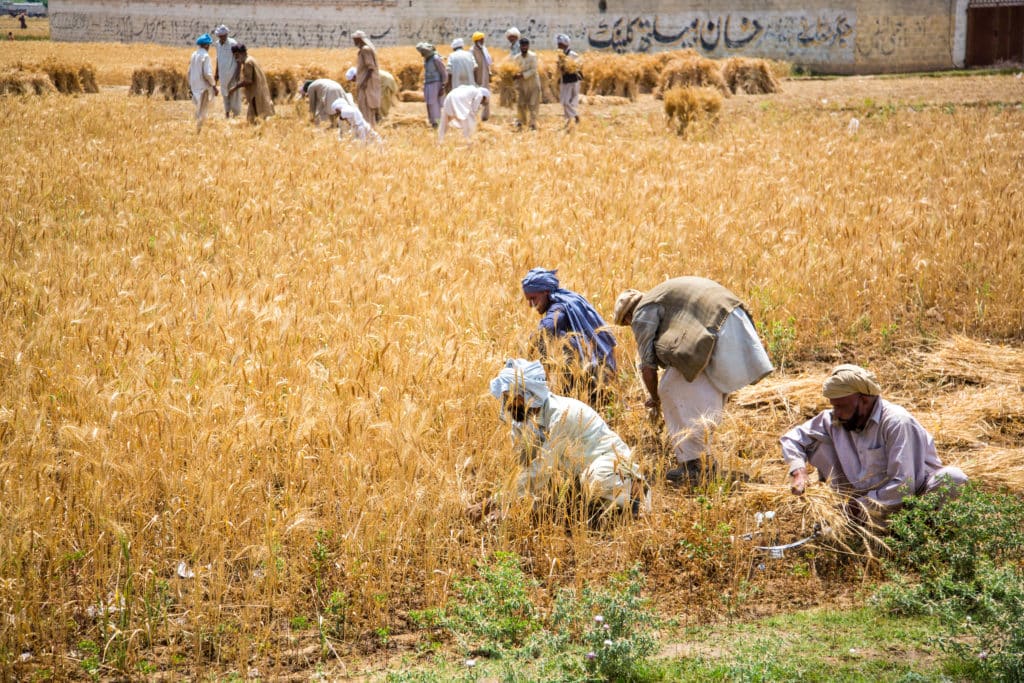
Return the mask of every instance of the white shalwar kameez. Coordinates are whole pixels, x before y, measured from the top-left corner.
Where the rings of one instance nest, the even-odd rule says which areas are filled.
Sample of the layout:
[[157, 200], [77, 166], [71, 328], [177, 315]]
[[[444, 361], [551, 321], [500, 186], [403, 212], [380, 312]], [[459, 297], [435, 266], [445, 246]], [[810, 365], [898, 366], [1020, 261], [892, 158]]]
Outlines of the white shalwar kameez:
[[241, 111], [241, 90], [236, 90], [231, 94], [230, 89], [238, 79], [239, 66], [231, 50], [232, 46], [237, 45], [237, 41], [229, 36], [223, 44], [216, 42], [215, 47], [217, 51], [217, 73], [223, 99], [225, 117], [239, 116]]
[[650, 511], [650, 492], [630, 449], [593, 409], [576, 399], [550, 394], [537, 415], [524, 423], [513, 423], [513, 438], [523, 445], [524, 469], [517, 479], [516, 492], [518, 496], [541, 495], [562, 475], [577, 479], [585, 499], [602, 502], [605, 508], [629, 510], [633, 504], [634, 486], [643, 491], [638, 501], [638, 512]]
[[195, 115], [197, 123], [197, 130], [200, 130], [208, 114], [209, 105], [214, 96], [214, 83], [212, 63], [207, 49], [200, 47], [191, 55], [188, 77], [193, 102], [195, 106]]
[[483, 98], [491, 96], [487, 89], [471, 85], [464, 85], [453, 89], [445, 98], [442, 108], [438, 130], [438, 141], [442, 143], [449, 125], [460, 129], [465, 139], [469, 141], [477, 126], [477, 114], [481, 108]]
[[[382, 138], [367, 122], [349, 93], [345, 92], [342, 96], [336, 99], [331, 106], [331, 110], [339, 115], [340, 119], [349, 123], [354, 137], [365, 143], [372, 139], [378, 143], [382, 143]], [[344, 127], [339, 123], [339, 139], [344, 139]]]

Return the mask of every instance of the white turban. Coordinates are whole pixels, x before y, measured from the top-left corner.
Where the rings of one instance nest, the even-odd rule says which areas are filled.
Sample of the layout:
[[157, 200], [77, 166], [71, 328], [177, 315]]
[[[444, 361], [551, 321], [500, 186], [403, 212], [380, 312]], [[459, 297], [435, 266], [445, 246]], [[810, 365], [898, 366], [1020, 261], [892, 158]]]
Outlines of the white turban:
[[871, 372], [859, 366], [850, 364], [844, 364], [836, 367], [825, 381], [822, 390], [823, 394], [826, 398], [835, 399], [841, 398], [855, 394], [861, 394], [871, 396], [877, 396], [881, 394], [881, 390], [875, 375]]
[[451, 43], [451, 49], [455, 50], [456, 49], [460, 49], [464, 47], [464, 40], [461, 38], [455, 38]]
[[519, 38], [521, 34], [517, 27], [511, 27], [505, 33], [506, 37], [513, 36]]
[[565, 34], [558, 34], [556, 37], [556, 44], [569, 46], [571, 43], [569, 37]]
[[214, 35], [221, 36], [225, 36], [229, 34], [229, 28], [222, 24], [217, 27], [214, 31]]
[[522, 396], [528, 408], [542, 408], [550, 393], [546, 383], [546, 376], [542, 364], [538, 361], [530, 361], [523, 359], [510, 359], [499, 373], [490, 383], [490, 393], [500, 401], [505, 393]]
[[491, 95], [491, 94], [490, 90], [486, 88], [480, 87], [479, 90], [480, 90], [480, 94], [485, 98], [490, 99]]
[[355, 81], [357, 73], [357, 69], [354, 65], [346, 71], [345, 76], [346, 81]]

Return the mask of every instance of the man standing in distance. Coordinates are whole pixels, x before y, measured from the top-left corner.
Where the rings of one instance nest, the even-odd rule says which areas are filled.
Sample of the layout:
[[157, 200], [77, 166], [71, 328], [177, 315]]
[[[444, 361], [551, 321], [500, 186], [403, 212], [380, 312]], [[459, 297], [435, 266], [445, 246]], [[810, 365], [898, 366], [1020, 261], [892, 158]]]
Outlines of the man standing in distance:
[[381, 86], [378, 62], [374, 46], [368, 40], [364, 31], [358, 30], [352, 34], [353, 42], [358, 50], [356, 69], [357, 105], [365, 120], [371, 127], [376, 127], [381, 101]]

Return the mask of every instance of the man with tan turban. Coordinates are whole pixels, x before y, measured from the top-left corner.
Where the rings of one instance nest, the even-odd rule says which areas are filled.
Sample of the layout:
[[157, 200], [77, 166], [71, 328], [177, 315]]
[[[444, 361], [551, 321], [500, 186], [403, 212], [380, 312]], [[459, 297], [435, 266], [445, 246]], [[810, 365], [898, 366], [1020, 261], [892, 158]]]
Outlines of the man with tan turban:
[[845, 364], [836, 367], [824, 382], [823, 393], [830, 401], [832, 409], [820, 413], [810, 420], [792, 429], [781, 438], [782, 453], [792, 479], [791, 490], [796, 495], [802, 495], [807, 487], [807, 462], [818, 470], [819, 480], [852, 497], [848, 510], [855, 519], [864, 522], [883, 523], [888, 515], [898, 509], [906, 496], [922, 495], [943, 486], [957, 487], [967, 482], [967, 476], [957, 467], [944, 467], [938, 457], [933, 439], [917, 420], [903, 408], [880, 398], [881, 390], [874, 374], [860, 366]]
[[[665, 473], [669, 481], [693, 484], [699, 482], [705, 470], [701, 458], [706, 449], [706, 429], [720, 420], [728, 394], [761, 379], [774, 369], [759, 339], [750, 316], [739, 299], [722, 285], [702, 277], [681, 277], [669, 280], [644, 293], [632, 289], [622, 292], [616, 302], [613, 316], [616, 325], [630, 325], [637, 343], [642, 379], [650, 397], [645, 404], [652, 415], [663, 414], [666, 428], [673, 442], [678, 466]], [[659, 368], [666, 368], [659, 383]]]
[[357, 105], [367, 123], [372, 127], [376, 127], [381, 103], [381, 83], [377, 58], [374, 46], [367, 38], [364, 31], [356, 31], [352, 34], [353, 42], [358, 49], [356, 69]]

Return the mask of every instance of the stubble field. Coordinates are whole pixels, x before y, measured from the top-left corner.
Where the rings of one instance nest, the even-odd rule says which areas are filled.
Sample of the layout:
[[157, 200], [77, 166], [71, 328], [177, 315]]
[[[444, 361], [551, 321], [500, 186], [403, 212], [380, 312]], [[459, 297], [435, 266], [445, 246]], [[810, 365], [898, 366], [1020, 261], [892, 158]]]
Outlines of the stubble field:
[[[776, 510], [781, 541], [805, 535], [835, 502], [820, 486], [799, 502], [789, 497], [776, 443], [780, 432], [824, 406], [816, 388], [829, 364], [854, 361], [876, 369], [888, 397], [909, 407], [933, 432], [944, 457], [993, 486], [1021, 476], [1024, 255], [1024, 82], [1012, 76], [786, 82], [780, 95], [728, 98], [717, 123], [676, 137], [649, 95], [632, 104], [586, 106], [581, 127], [566, 135], [554, 105], [544, 105], [539, 133], [513, 133], [507, 108], [482, 126], [470, 148], [452, 138], [439, 148], [419, 104], [405, 103], [382, 128], [383, 148], [340, 143], [334, 131], [313, 130], [291, 103], [258, 128], [214, 118], [197, 137], [189, 104], [127, 96], [131, 58], [187, 61], [187, 49], [38, 44], [15, 55], [26, 62], [52, 56], [95, 63], [103, 90], [99, 95], [1, 99], [0, 383], [0, 671], [21, 675], [44, 666], [58, 676], [81, 673], [82, 641], [101, 644], [104, 675], [136, 670], [142, 660], [183, 676], [257, 667], [270, 677], [326, 664], [342, 675], [347, 657], [412, 645], [417, 636], [408, 611], [443, 604], [456, 581], [496, 551], [515, 551], [547, 590], [587, 584], [639, 563], [661, 610], [689, 624], [847, 598], [872, 571], [872, 560], [822, 553], [798, 579], [781, 560], [758, 575], [758, 598], [739, 600], [737, 590], [751, 579], [752, 550], [729, 537], [751, 528], [756, 511]], [[617, 292], [686, 273], [714, 278], [746, 300], [779, 371], [736, 396], [711, 446], [715, 459], [752, 479], [735, 487], [714, 481], [694, 497], [660, 484], [668, 456], [645, 418], [629, 330], [617, 330], [622, 375], [606, 417], [641, 454], [655, 487], [653, 515], [594, 534], [514, 505], [503, 523], [477, 526], [464, 516], [466, 506], [511, 482], [517, 461], [486, 385], [506, 358], [527, 354], [536, 316], [524, 303], [517, 283], [530, 267], [558, 268], [563, 285], [582, 293], [608, 318]], [[349, 64], [341, 51], [272, 51], [263, 65]], [[337, 629], [296, 628], [297, 616]]]

